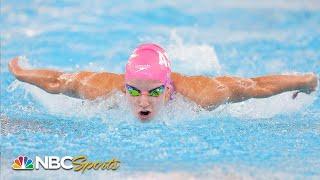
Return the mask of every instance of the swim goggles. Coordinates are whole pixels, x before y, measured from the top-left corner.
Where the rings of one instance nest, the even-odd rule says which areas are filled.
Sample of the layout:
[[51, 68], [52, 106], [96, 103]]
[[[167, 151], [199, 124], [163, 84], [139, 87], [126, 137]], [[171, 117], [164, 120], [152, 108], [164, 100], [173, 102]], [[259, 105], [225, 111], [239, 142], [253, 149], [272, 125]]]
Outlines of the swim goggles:
[[[147, 94], [152, 97], [157, 97], [161, 95], [164, 91], [165, 87], [166, 86], [162, 85], [158, 87], [148, 91]], [[128, 91], [131, 96], [139, 96], [143, 93], [140, 90], [134, 87], [127, 84], [126, 83], [126, 87]]]

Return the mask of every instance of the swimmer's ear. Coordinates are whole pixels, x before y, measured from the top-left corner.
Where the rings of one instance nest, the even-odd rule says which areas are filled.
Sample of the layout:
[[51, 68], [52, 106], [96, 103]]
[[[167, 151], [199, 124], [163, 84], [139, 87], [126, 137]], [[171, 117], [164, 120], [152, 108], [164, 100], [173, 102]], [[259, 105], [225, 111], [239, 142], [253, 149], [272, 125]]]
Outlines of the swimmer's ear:
[[170, 87], [167, 86], [166, 89], [165, 96], [165, 100], [167, 103], [170, 99], [170, 91], [171, 91]]
[[126, 90], [124, 86], [121, 88], [121, 93], [122, 91], [125, 95], [126, 91]]

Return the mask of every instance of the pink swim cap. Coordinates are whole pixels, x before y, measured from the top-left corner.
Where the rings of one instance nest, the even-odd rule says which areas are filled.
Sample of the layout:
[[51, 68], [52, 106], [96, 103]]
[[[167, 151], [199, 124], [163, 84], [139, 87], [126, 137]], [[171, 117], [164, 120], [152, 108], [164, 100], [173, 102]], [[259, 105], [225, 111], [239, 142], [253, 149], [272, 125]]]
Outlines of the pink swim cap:
[[138, 79], [143, 79], [158, 80], [164, 84], [168, 83], [170, 82], [171, 64], [164, 49], [159, 46], [155, 44], [149, 43], [145, 43], [147, 44], [142, 44], [135, 49], [130, 57], [125, 70], [125, 80]]

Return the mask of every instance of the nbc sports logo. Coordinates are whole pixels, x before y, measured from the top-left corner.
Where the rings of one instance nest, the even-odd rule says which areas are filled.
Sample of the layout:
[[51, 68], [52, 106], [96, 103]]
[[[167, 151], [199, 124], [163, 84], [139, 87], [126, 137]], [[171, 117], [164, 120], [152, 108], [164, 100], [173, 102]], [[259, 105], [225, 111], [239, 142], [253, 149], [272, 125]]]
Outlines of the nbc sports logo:
[[57, 170], [61, 168], [65, 170], [69, 170], [74, 169], [74, 171], [79, 171], [83, 173], [84, 171], [92, 169], [97, 170], [99, 169], [104, 170], [115, 170], [119, 168], [120, 161], [114, 158], [110, 160], [106, 161], [91, 161], [93, 162], [87, 161], [87, 156], [79, 156], [75, 157], [67, 156], [61, 157], [61, 158], [57, 156], [45, 156], [43, 160], [40, 156], [35, 156], [35, 160], [33, 163], [32, 159], [25, 156], [20, 155], [14, 160], [12, 165], [12, 169], [17, 170], [32, 170], [34, 169], [38, 171], [41, 166], [44, 170]]
[[33, 170], [34, 168], [32, 159], [30, 159], [26, 156], [20, 156], [18, 157], [14, 160], [14, 161], [12, 165], [12, 168], [16, 170]]

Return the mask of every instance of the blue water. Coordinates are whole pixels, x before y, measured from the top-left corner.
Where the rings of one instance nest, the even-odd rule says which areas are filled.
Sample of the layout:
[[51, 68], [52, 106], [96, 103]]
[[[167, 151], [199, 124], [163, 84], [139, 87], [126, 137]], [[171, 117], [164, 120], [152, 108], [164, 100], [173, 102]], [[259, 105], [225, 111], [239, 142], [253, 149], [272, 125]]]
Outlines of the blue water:
[[[193, 104], [178, 97], [157, 119], [150, 123], [141, 123], [132, 117], [124, 103], [111, 109], [106, 108], [114, 102], [101, 100], [93, 102], [82, 101], [60, 95], [51, 95], [32, 86], [19, 82], [8, 72], [7, 62], [15, 56], [25, 56], [24, 66], [51, 68], [71, 72], [86, 70], [122, 73], [129, 54], [139, 43], [152, 41], [160, 44], [166, 48], [172, 61], [174, 71], [189, 75], [200, 74], [213, 76], [226, 75], [249, 77], [271, 74], [313, 72], [320, 75], [320, 3], [316, 1], [309, 1], [305, 3], [293, 1], [272, 1], [257, 3], [249, 1], [239, 2], [202, 2], [191, 7], [186, 3], [157, 2], [153, 4], [147, 4], [139, 1], [122, 3], [107, 1], [103, 2], [95, 1], [42, 2], [34, 1], [1, 1], [1, 155], [2, 177], [12, 177], [22, 175], [10, 169], [11, 161], [21, 154], [32, 157], [49, 155], [70, 156], [86, 155], [92, 160], [104, 160], [115, 157], [121, 161], [121, 166], [117, 173], [129, 175], [135, 173], [140, 173], [141, 177], [150, 172], [155, 174], [179, 172], [188, 176], [214, 177], [227, 178], [231, 173], [236, 178], [284, 178], [288, 177], [305, 178], [320, 178], [320, 108], [319, 91], [309, 95], [300, 94], [296, 100], [290, 99], [292, 92], [286, 93], [263, 100], [253, 100], [231, 105], [226, 105], [212, 112], [199, 109]], [[114, 96], [116, 102], [124, 100], [120, 93]], [[67, 175], [74, 178], [74, 172]]]

